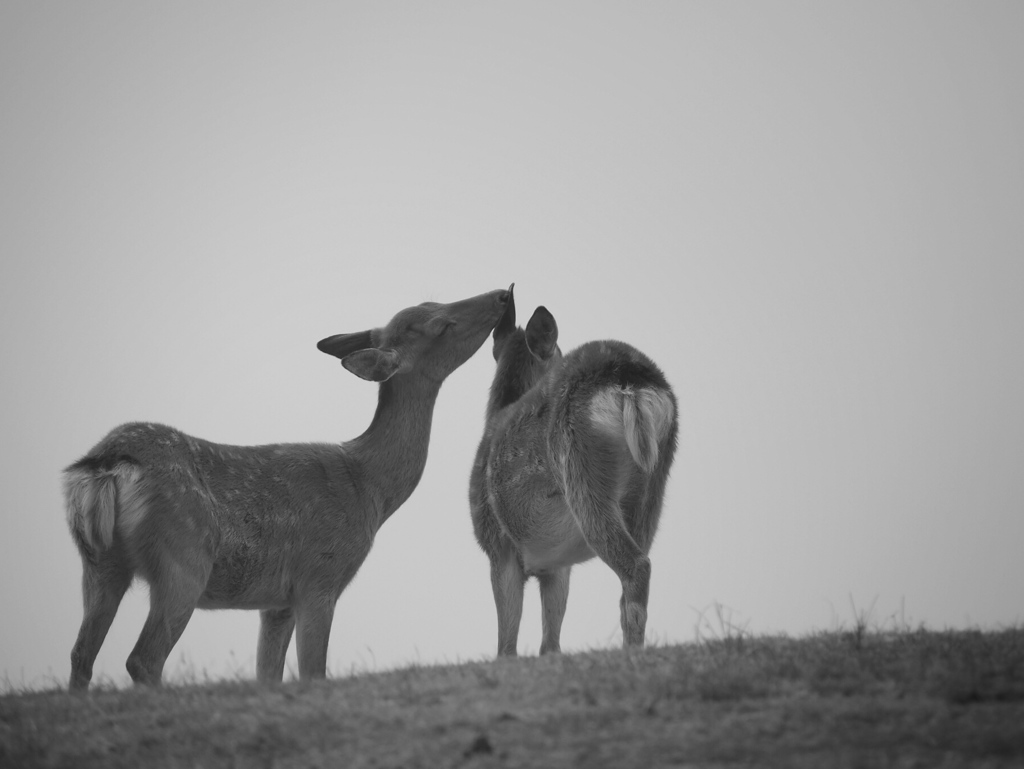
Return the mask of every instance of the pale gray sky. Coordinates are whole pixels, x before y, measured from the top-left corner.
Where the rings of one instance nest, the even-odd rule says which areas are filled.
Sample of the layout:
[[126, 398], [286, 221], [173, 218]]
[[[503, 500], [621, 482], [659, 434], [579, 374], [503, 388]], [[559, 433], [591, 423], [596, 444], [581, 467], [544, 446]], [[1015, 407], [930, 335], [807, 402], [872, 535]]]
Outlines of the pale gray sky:
[[[629, 341], [657, 360], [675, 387], [681, 408], [681, 443], [656, 544], [648, 632], [657, 643], [691, 640], [701, 612], [720, 601], [751, 631], [798, 634], [852, 622], [851, 599], [881, 624], [896, 615], [934, 627], [1001, 626], [1024, 619], [1024, 354], [1024, 4], [930, 1], [898, 3], [381, 3], [269, 4], [5, 3], [0, 6], [0, 315], [0, 469], [5, 496], [0, 520], [0, 674], [18, 686], [65, 682], [80, 617], [80, 562], [64, 524], [59, 472], [121, 421], [159, 420], [206, 439], [237, 444], [354, 438], [370, 422], [377, 392], [314, 348], [322, 336], [383, 324], [400, 308], [426, 300], [451, 301], [515, 283], [522, 319], [542, 303], [558, 318], [563, 349], [603, 336]], [[328, 659], [332, 672], [489, 657], [497, 641], [487, 562], [473, 538], [465, 492], [493, 367], [488, 344], [441, 389], [426, 473], [414, 496], [382, 529], [369, 559], [338, 605]], [[254, 676], [256, 614], [197, 611], [167, 666]], [[618, 645], [618, 581], [602, 563], [575, 568], [562, 647], [571, 650]], [[120, 681], [147, 609], [142, 587], [128, 595], [97, 662], [97, 675]], [[522, 654], [539, 648], [539, 601], [531, 584], [519, 643]]]

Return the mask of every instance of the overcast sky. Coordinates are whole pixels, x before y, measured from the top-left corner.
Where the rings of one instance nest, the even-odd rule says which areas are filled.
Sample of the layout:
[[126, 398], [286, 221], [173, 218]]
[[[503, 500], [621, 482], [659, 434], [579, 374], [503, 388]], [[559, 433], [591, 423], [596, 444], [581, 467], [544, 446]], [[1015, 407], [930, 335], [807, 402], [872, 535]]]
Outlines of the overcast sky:
[[[399, 309], [425, 300], [450, 301], [515, 284], [520, 319], [544, 303], [558, 319], [563, 350], [596, 338], [620, 338], [644, 350], [664, 369], [680, 400], [680, 443], [653, 558], [648, 639], [663, 644], [688, 641], [721, 603], [729, 621], [754, 633], [802, 633], [852, 624], [859, 610], [880, 626], [999, 627], [1024, 621], [1024, 3], [929, 2], [769, 3], [3, 3], [0, 7], [0, 474], [0, 680], [16, 686], [65, 685], [81, 612], [79, 559], [65, 526], [59, 472], [122, 421], [158, 420], [205, 439], [234, 444], [347, 440], [366, 429], [377, 392], [314, 347], [326, 335], [382, 325]], [[333, 673], [490, 657], [497, 644], [487, 560], [473, 539], [466, 490], [493, 368], [489, 341], [440, 391], [424, 480], [389, 522], [335, 614], [328, 664]], [[256, 613], [198, 611], [169, 659], [167, 674], [255, 675]], [[618, 580], [594, 560], [574, 570], [562, 649], [618, 646]], [[119, 682], [148, 608], [141, 585], [127, 596], [96, 664], [96, 675]], [[539, 599], [530, 583], [519, 652], [535, 654], [540, 642]]]

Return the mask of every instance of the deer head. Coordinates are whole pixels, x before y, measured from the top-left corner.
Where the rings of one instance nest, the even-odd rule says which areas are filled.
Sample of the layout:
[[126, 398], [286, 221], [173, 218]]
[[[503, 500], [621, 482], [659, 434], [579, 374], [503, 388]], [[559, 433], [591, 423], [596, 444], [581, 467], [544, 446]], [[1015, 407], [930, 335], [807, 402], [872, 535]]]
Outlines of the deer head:
[[366, 380], [380, 382], [402, 375], [415, 375], [439, 383], [471, 357], [480, 347], [511, 300], [511, 290], [492, 292], [449, 304], [427, 302], [402, 310], [385, 326], [361, 332], [334, 335], [321, 340], [317, 346], [321, 351], [339, 358], [346, 369]]

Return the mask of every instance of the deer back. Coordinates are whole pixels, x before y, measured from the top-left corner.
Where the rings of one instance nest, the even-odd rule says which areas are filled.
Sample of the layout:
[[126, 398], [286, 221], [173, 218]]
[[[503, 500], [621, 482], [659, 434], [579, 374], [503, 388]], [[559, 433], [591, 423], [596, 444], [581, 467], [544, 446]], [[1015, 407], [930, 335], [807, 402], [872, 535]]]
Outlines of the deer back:
[[676, 447], [677, 410], [675, 397], [662, 371], [643, 353], [622, 341], [606, 340], [587, 343], [562, 356], [556, 344], [557, 327], [545, 308], [538, 308], [526, 330], [508, 327], [504, 317], [495, 330], [496, 371], [489, 402], [487, 427], [479, 448], [471, 480], [471, 501], [475, 532], [485, 550], [500, 542], [502, 533], [519, 542], [534, 540], [563, 527], [559, 504], [578, 516], [591, 506], [587, 501], [597, 495], [622, 501], [623, 515], [645, 518], [628, 524], [648, 546], [660, 514], [660, 502]]

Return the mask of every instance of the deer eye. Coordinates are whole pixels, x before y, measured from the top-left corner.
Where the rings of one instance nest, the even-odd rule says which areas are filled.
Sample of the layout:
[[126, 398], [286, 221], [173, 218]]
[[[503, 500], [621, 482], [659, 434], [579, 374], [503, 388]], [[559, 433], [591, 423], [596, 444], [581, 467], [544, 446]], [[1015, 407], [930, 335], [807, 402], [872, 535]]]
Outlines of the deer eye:
[[454, 320], [439, 317], [431, 319], [426, 325], [426, 328], [429, 333], [434, 336], [440, 336], [444, 334], [456, 324]]

